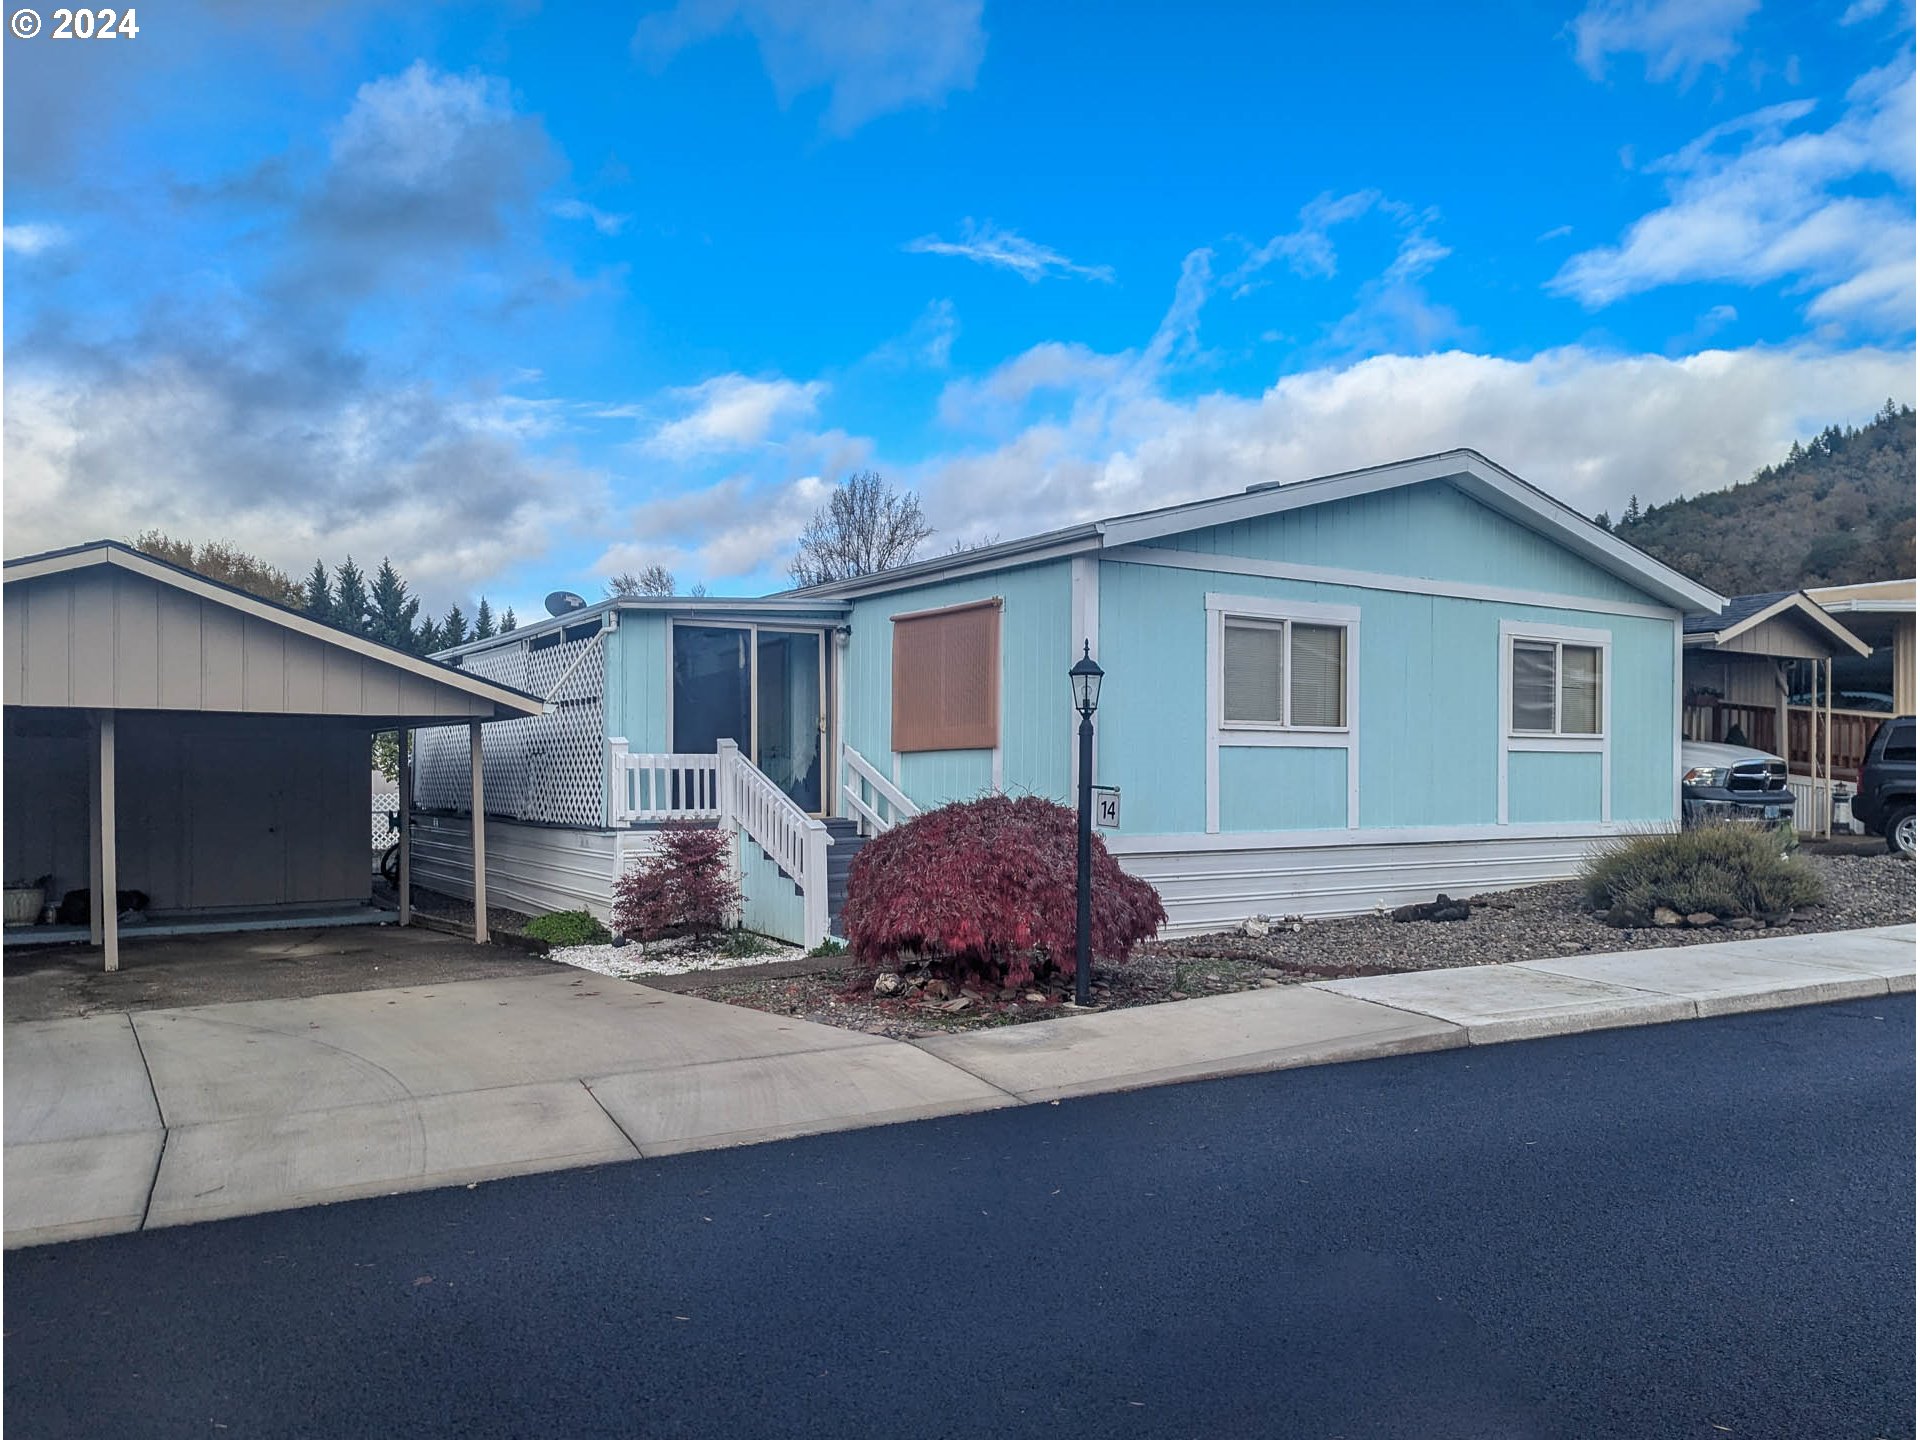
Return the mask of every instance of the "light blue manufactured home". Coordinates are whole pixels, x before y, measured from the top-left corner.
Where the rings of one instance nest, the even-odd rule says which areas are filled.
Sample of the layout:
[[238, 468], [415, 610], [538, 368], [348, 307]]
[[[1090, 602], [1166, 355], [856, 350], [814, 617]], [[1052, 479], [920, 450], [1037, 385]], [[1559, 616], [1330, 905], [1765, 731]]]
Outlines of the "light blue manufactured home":
[[[846, 860], [862, 837], [916, 810], [995, 790], [1073, 801], [1077, 748], [1065, 672], [1086, 644], [1107, 673], [1097, 719], [1096, 782], [1120, 790], [1119, 823], [1104, 839], [1126, 866], [1159, 886], [1175, 930], [1216, 929], [1256, 913], [1328, 915], [1568, 876], [1599, 837], [1678, 821], [1681, 623], [1724, 602], [1474, 452], [1455, 452], [1105, 520], [757, 601], [611, 601], [456, 653], [461, 665], [541, 695], [557, 680], [549, 715], [488, 728], [487, 791], [531, 802], [490, 827], [489, 889], [531, 909], [583, 903], [602, 911], [616, 870], [646, 843], [646, 826], [676, 815], [718, 820], [739, 832], [750, 924], [800, 940], [830, 929]], [[459, 890], [465, 754], [437, 756], [430, 741], [421, 747], [422, 871]]]

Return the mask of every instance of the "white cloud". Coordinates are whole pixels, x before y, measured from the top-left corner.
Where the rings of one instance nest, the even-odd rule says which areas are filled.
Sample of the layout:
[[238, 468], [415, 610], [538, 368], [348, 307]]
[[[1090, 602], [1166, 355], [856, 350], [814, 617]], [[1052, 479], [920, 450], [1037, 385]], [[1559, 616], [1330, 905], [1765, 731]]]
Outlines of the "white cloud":
[[1887, 6], [1889, 0], [1853, 0], [1842, 15], [1839, 23], [1843, 26], [1850, 26], [1878, 16]]
[[1836, 421], [1865, 420], [1887, 395], [1911, 404], [1915, 378], [1912, 352], [1874, 349], [1836, 352], [1813, 348], [1707, 351], [1677, 360], [1569, 347], [1515, 360], [1457, 351], [1420, 356], [1389, 355], [1287, 375], [1258, 397], [1216, 393], [1176, 401], [1157, 389], [1137, 391], [1116, 402], [1097, 384], [1077, 394], [1067, 414], [1031, 425], [984, 452], [935, 458], [913, 473], [936, 525], [960, 533], [987, 526], [1010, 536], [1104, 515], [1237, 491], [1254, 481], [1293, 480], [1460, 446], [1472, 446], [1585, 513], [1618, 508], [1631, 492], [1653, 501], [1733, 483], [1780, 457], [1792, 440]]
[[1759, 5], [1759, 0], [1592, 0], [1572, 24], [1578, 64], [1596, 81], [1604, 76], [1609, 55], [1638, 54], [1644, 57], [1646, 79], [1659, 83], [1678, 76], [1683, 88], [1692, 84], [1702, 70], [1709, 66], [1724, 70], [1738, 51], [1738, 35]]
[[552, 207], [553, 214], [564, 219], [589, 221], [597, 232], [606, 236], [617, 236], [630, 221], [632, 216], [605, 211], [587, 202], [576, 199], [568, 199], [555, 203]]
[[1299, 276], [1326, 278], [1337, 273], [1337, 257], [1329, 233], [1334, 227], [1357, 219], [1372, 211], [1382, 201], [1378, 191], [1367, 190], [1336, 197], [1326, 191], [1300, 209], [1298, 228], [1275, 236], [1251, 252], [1239, 268], [1227, 277], [1226, 283], [1238, 287], [1237, 295], [1248, 293], [1250, 278], [1277, 260], [1284, 260]]
[[[1914, 74], [1911, 56], [1864, 76], [1849, 90], [1845, 112], [1826, 130], [1792, 129], [1813, 109], [1809, 101], [1779, 105], [1713, 128], [1679, 152], [1648, 168], [1668, 176], [1669, 203], [1634, 222], [1617, 245], [1588, 250], [1570, 258], [1549, 286], [1594, 308], [1666, 284], [1719, 280], [1755, 285], [1779, 281], [1815, 294], [1806, 309], [1810, 317], [1908, 330], [1913, 321], [1914, 257]], [[1906, 190], [1904, 198], [1858, 191], [1889, 180]]]
[[952, 300], [943, 298], [928, 302], [908, 331], [883, 343], [866, 357], [867, 362], [894, 367], [922, 367], [937, 370], [946, 370], [951, 362], [952, 347], [960, 328]]
[[394, 387], [348, 395], [291, 394], [267, 378], [204, 357], [153, 359], [101, 376], [43, 368], [9, 374], [6, 421], [6, 536], [9, 553], [27, 553], [99, 537], [122, 538], [152, 526], [193, 539], [223, 538], [299, 576], [323, 556], [331, 565], [350, 553], [365, 564], [389, 555], [428, 602], [467, 601], [485, 582], [606, 511], [604, 477], [532, 455], [523, 448], [538, 402], [452, 398], [424, 386]]
[[634, 33], [633, 50], [639, 58], [661, 66], [685, 48], [737, 27], [752, 35], [783, 107], [799, 95], [825, 86], [830, 96], [823, 123], [828, 132], [845, 136], [876, 116], [911, 107], [940, 105], [953, 91], [971, 89], [984, 53], [987, 38], [981, 26], [981, 0], [845, 0], [831, 5], [809, 0], [679, 0], [673, 8], [644, 16]]
[[59, 225], [44, 223], [24, 223], [0, 227], [0, 240], [4, 245], [5, 252], [31, 258], [64, 244], [68, 237], [66, 230]]
[[678, 458], [745, 449], [763, 443], [778, 422], [812, 414], [827, 387], [820, 381], [802, 383], [784, 379], [762, 380], [731, 372], [670, 393], [671, 403], [688, 408], [683, 416], [661, 424], [645, 442], [647, 450]]
[[978, 225], [969, 217], [962, 222], [962, 238], [956, 242], [929, 235], [908, 242], [902, 247], [908, 252], [949, 256], [1012, 270], [1031, 284], [1052, 275], [1074, 276], [1105, 282], [1115, 279], [1111, 267], [1079, 265], [1057, 251], [988, 222]]

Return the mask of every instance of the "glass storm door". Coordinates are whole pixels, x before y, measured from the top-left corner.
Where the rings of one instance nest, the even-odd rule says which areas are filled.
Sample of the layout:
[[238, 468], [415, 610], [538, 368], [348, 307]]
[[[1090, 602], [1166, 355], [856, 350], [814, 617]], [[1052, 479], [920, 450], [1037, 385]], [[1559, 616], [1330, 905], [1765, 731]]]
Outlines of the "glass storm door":
[[822, 703], [823, 635], [819, 632], [788, 632], [759, 629], [756, 638], [756, 765], [799, 807], [810, 814], [822, 813], [823, 744], [825, 715]]
[[675, 626], [673, 630], [673, 752], [687, 754], [713, 754], [720, 739], [731, 739], [751, 755], [751, 633], [747, 628]]
[[675, 753], [712, 754], [721, 738], [734, 740], [749, 759], [808, 814], [823, 814], [824, 750], [824, 635], [818, 631], [782, 631], [749, 626], [706, 626], [679, 624], [672, 626], [672, 747]]

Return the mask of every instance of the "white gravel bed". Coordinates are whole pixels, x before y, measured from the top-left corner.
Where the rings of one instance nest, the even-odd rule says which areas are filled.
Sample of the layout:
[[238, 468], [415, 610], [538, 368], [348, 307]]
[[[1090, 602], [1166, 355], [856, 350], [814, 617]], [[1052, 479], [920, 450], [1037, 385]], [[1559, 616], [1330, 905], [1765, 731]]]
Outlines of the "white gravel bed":
[[548, 953], [551, 960], [610, 977], [625, 978], [646, 975], [668, 976], [749, 967], [798, 958], [804, 952], [798, 947], [763, 938], [764, 950], [752, 955], [732, 956], [719, 949], [710, 937], [692, 937], [645, 946], [632, 942], [617, 948], [609, 944], [556, 947]]

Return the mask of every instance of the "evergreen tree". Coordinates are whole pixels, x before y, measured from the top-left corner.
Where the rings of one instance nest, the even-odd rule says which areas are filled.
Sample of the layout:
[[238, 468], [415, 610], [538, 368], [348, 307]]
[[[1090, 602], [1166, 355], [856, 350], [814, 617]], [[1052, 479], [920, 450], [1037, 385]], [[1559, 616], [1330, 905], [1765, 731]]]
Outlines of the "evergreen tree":
[[420, 608], [419, 598], [409, 595], [407, 585], [387, 558], [383, 559], [370, 594], [369, 613], [370, 638], [397, 648], [412, 650], [415, 638], [414, 623]]
[[494, 616], [489, 602], [483, 594], [478, 603], [471, 638], [477, 640], [492, 639], [497, 632]]
[[334, 597], [324, 562], [316, 560], [313, 570], [304, 583], [304, 611], [310, 618], [323, 623], [331, 623], [334, 609]]
[[1603, 511], [1593, 517], [1593, 523], [1603, 530], [1611, 532], [1613, 527], [1609, 512]]
[[459, 605], [452, 605], [440, 626], [439, 641], [440, 648], [446, 649], [464, 644], [470, 638], [466, 618]]
[[517, 627], [517, 619], [513, 609], [509, 606], [503, 611], [499, 625], [499, 633], [504, 634], [512, 633]]
[[1630, 496], [1629, 502], [1623, 511], [1621, 521], [1622, 527], [1632, 525], [1641, 518], [1640, 506], [1636, 494]]
[[333, 623], [340, 628], [364, 636], [370, 633], [370, 602], [363, 573], [349, 556], [336, 570]]
[[424, 656], [432, 654], [442, 648], [439, 629], [430, 616], [422, 620], [414, 634], [413, 647], [417, 653]]

